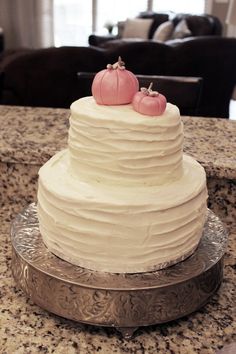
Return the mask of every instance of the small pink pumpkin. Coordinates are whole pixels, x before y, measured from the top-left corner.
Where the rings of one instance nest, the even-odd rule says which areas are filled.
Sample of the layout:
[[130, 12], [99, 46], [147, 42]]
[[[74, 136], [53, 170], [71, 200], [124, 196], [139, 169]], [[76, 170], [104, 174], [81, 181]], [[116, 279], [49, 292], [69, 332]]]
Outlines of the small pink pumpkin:
[[131, 103], [134, 95], [137, 92], [139, 88], [138, 80], [133, 73], [125, 69], [124, 63], [119, 56], [118, 62], [112, 65], [110, 64], [107, 65], [107, 69], [105, 69], [97, 73], [93, 81], [92, 86], [92, 92], [93, 96], [98, 104], [105, 105], [119, 105]]
[[140, 91], [135, 94], [133, 98], [132, 103], [134, 110], [142, 114], [152, 116], [158, 116], [162, 115], [166, 108], [167, 101], [165, 96], [156, 91], [152, 91], [152, 82], [147, 90], [147, 88], [141, 88], [141, 91]]

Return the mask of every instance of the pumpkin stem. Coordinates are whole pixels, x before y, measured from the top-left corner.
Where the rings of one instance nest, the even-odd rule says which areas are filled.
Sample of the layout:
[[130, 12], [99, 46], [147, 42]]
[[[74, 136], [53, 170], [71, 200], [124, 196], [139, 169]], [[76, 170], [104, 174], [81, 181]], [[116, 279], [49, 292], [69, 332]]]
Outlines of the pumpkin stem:
[[148, 88], [148, 91], [152, 91], [153, 82], [151, 82]]
[[151, 82], [148, 88], [144, 88], [144, 87], [141, 88], [141, 92], [142, 92], [148, 96], [155, 97], [159, 95], [160, 94], [156, 91], [152, 91], [153, 82]]
[[124, 60], [123, 62], [120, 55], [118, 58], [118, 66], [120, 67], [124, 67], [125, 65]]
[[152, 90], [153, 82], [151, 82], [149, 86], [147, 92], [148, 90], [148, 95], [152, 97], [157, 97], [159, 94], [159, 92], [155, 91]]
[[147, 95], [149, 94], [148, 91], [148, 89], [144, 87], [141, 87], [140, 91]]
[[107, 69], [119, 69], [124, 70], [125, 68], [125, 64], [122, 60], [120, 56], [118, 57], [118, 61], [112, 65], [113, 64], [108, 64], [107, 67]]
[[118, 68], [122, 70], [126, 69], [125, 68], [125, 64], [122, 60], [120, 55], [118, 58], [118, 62], [113, 65], [114, 68]]

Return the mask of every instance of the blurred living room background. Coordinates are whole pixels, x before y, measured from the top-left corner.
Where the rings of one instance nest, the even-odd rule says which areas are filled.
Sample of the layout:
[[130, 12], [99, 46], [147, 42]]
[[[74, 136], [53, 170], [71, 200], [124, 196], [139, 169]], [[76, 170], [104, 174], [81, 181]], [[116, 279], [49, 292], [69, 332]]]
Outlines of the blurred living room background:
[[218, 17], [223, 25], [223, 33], [227, 36], [236, 36], [236, 10], [230, 9], [232, 0], [196, 0], [192, 1], [186, 0], [137, 0], [135, 1], [119, 0], [25, 0], [0, 0], [0, 26], [4, 30], [5, 48], [24, 47], [38, 48], [52, 46], [72, 45], [75, 46], [88, 45], [88, 38], [90, 34], [96, 32], [104, 35], [108, 30], [106, 27], [112, 26], [112, 32], [116, 34], [117, 28], [117, 23], [128, 18], [134, 18], [139, 13], [145, 11], [200, 14], [207, 13]]
[[[8, 72], [5, 64], [13, 60], [12, 53], [21, 51], [22, 57], [22, 49], [27, 50], [34, 50], [52, 47], [60, 48], [64, 46], [79, 47], [83, 46], [87, 47], [95, 45], [102, 48], [108, 45], [107, 39], [120, 39], [119, 32], [119, 26], [129, 19], [134, 19], [140, 14], [145, 14], [144, 18], [146, 19], [146, 14], [154, 13], [167, 14], [169, 20], [174, 19], [177, 14], [189, 14], [195, 16], [208, 15], [212, 16], [211, 21], [215, 18], [219, 21], [221, 28], [220, 33], [213, 33], [219, 36], [229, 38], [236, 37], [236, 0], [196, 0], [192, 1], [186, 0], [137, 0], [135, 1], [119, 0], [25, 0], [0, 0], [0, 11], [1, 45], [0, 70], [5, 72], [5, 77]], [[234, 112], [236, 105], [232, 99], [230, 102], [230, 117], [236, 116]], [[97, 38], [106, 38], [106, 44], [102, 43], [94, 44], [94, 37], [97, 42]], [[232, 98], [236, 99], [236, 94], [232, 93]], [[142, 38], [142, 40], [147, 39], [152, 41], [153, 38]], [[176, 44], [172, 41], [170, 45], [175, 46]], [[1, 103], [8, 103], [4, 99]], [[112, 41], [113, 46], [117, 41]], [[133, 38], [132, 42], [137, 39]]]

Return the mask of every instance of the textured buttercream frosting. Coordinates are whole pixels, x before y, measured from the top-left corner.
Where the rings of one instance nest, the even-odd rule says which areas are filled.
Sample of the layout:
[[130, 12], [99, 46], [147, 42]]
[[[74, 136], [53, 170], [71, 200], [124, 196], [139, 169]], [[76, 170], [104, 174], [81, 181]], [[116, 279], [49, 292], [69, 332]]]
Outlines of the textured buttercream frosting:
[[65, 260], [79, 266], [94, 270], [121, 273], [145, 272], [172, 264], [189, 256], [196, 248], [201, 237], [205, 220], [207, 192], [205, 171], [194, 159], [182, 153], [183, 138], [183, 127], [178, 108], [168, 103], [164, 114], [158, 117], [145, 116], [134, 111], [131, 105], [115, 106], [102, 106], [97, 104], [92, 97], [87, 97], [72, 103], [71, 110], [68, 149], [58, 153], [39, 170], [38, 207], [39, 226], [43, 239], [49, 250]]
[[70, 165], [71, 173], [83, 180], [88, 181], [96, 181], [107, 184], [134, 185], [152, 185], [168, 183], [181, 177], [183, 171], [182, 167], [183, 127], [180, 117], [179, 110], [176, 106], [168, 103], [164, 114], [158, 117], [145, 116], [134, 111], [131, 104], [118, 106], [108, 106], [98, 105], [95, 101], [93, 97], [86, 97], [74, 102], [71, 106], [71, 111], [69, 135]]
[[66, 150], [57, 154], [40, 169], [38, 200], [38, 210], [40, 229], [45, 243], [51, 251], [74, 264], [91, 269], [112, 272], [141, 272], [157, 268], [159, 264], [173, 262], [184, 255], [188, 255], [196, 248], [201, 236], [206, 212], [206, 199], [207, 195], [204, 170], [196, 161], [189, 157], [185, 156], [184, 161], [184, 172], [181, 178], [168, 185], [130, 188], [130, 187], [106, 185], [99, 183], [93, 184], [81, 181], [69, 173], [69, 152]]

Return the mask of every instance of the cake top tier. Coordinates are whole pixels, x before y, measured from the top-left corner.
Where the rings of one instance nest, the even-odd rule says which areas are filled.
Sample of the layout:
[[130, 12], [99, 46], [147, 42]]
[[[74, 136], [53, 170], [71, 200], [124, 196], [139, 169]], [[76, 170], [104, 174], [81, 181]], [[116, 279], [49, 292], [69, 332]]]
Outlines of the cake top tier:
[[[117, 126], [126, 126], [133, 127], [137, 128], [139, 125], [142, 130], [152, 126], [152, 130], [155, 126], [158, 129], [162, 127], [170, 127], [174, 128], [174, 126], [180, 124], [180, 114], [179, 110], [177, 106], [167, 102], [165, 113], [158, 117], [158, 120], [152, 119], [143, 119], [143, 115], [138, 115], [136, 111], [133, 109], [132, 104], [122, 105], [117, 106], [114, 110], [114, 106], [106, 105], [97, 105], [95, 99], [92, 97], [84, 97], [72, 103], [71, 108], [71, 112], [73, 117], [77, 117], [78, 121], [84, 120], [86, 121], [89, 117], [89, 121], [94, 121], [98, 126], [106, 128], [108, 122]], [[152, 132], [155, 133], [155, 128]]]
[[74, 102], [71, 106], [71, 111], [69, 135], [69, 146], [71, 161], [71, 173], [81, 179], [86, 181], [91, 180], [108, 184], [137, 185], [156, 185], [170, 182], [181, 177], [182, 173], [182, 158], [183, 128], [178, 108], [168, 102], [165, 112], [156, 119], [137, 113], [133, 108], [131, 104], [114, 106], [98, 105], [93, 97], [86, 97]]

